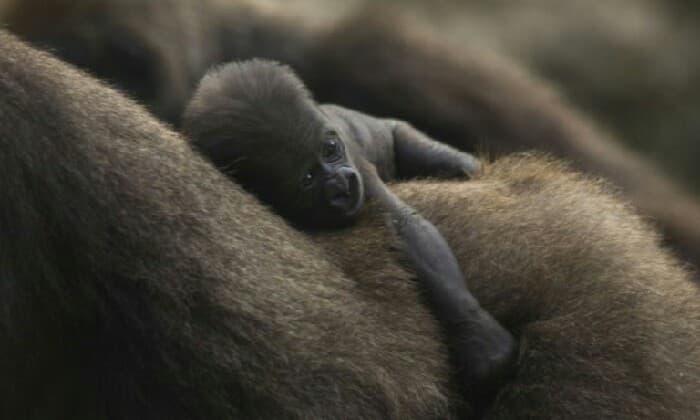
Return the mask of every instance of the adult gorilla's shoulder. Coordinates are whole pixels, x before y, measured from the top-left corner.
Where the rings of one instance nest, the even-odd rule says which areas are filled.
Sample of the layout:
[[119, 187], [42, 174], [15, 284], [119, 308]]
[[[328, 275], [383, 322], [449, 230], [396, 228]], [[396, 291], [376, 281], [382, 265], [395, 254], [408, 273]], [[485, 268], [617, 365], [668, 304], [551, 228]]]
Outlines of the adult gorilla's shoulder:
[[[179, 136], [160, 124], [133, 102], [48, 55], [31, 49], [9, 34], [0, 31], [0, 192], [0, 343], [0, 413], [7, 418], [275, 418], [286, 417], [429, 418], [450, 416], [461, 404], [448, 378], [447, 355], [435, 322], [420, 302], [411, 276], [395, 260], [394, 238], [382, 228], [383, 220], [369, 220], [354, 228], [308, 238], [293, 230], [198, 157]], [[699, 293], [675, 260], [659, 247], [653, 232], [601, 186], [540, 158], [511, 158], [496, 164], [471, 183], [397, 185], [398, 193], [444, 231], [483, 305], [521, 338], [518, 374], [505, 386], [488, 416], [498, 418], [524, 416], [560, 418], [692, 418], [700, 405]]]

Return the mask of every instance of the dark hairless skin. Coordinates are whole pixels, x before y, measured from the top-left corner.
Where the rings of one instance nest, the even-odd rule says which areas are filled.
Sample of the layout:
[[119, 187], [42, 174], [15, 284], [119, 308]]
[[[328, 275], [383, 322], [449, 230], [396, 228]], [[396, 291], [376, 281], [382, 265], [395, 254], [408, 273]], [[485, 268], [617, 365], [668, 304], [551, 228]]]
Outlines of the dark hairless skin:
[[232, 63], [212, 71], [203, 79], [185, 113], [184, 128], [197, 148], [220, 168], [299, 227], [306, 229], [338, 227], [352, 223], [360, 214], [366, 197], [378, 201], [386, 212], [389, 225], [401, 239], [403, 255], [416, 274], [429, 306], [446, 331], [452, 356], [458, 368], [459, 379], [477, 407], [484, 403], [512, 369], [516, 344], [511, 334], [483, 309], [468, 290], [463, 274], [451, 249], [435, 226], [392, 193], [384, 184], [389, 180], [422, 177], [459, 178], [468, 176], [478, 169], [479, 163], [474, 157], [433, 140], [402, 121], [376, 118], [337, 106], [316, 104], [302, 83], [288, 68], [272, 62], [255, 60], [241, 63]]

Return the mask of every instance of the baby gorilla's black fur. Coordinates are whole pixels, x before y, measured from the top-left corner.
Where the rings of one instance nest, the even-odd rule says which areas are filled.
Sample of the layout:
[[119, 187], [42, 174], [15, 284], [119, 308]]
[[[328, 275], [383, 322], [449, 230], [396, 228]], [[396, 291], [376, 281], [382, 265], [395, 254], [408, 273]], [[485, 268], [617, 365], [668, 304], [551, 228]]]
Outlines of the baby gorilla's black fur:
[[472, 156], [430, 139], [403, 121], [376, 118], [334, 105], [317, 105], [303, 84], [289, 68], [264, 60], [253, 60], [240, 63], [232, 63], [209, 72], [203, 79], [185, 113], [183, 125], [197, 147], [225, 172], [233, 174], [238, 181], [297, 225], [305, 228], [337, 226], [349, 222], [356, 216], [364, 201], [364, 177], [358, 177], [355, 160], [360, 156], [376, 167], [381, 181], [422, 176], [463, 177], [475, 171], [479, 164]]
[[404, 255], [416, 273], [433, 311], [445, 327], [462, 382], [477, 401], [483, 401], [486, 394], [497, 386], [509, 370], [515, 350], [515, 340], [478, 303], [468, 290], [461, 270], [450, 248], [435, 227], [392, 193], [383, 183], [394, 179], [427, 176], [446, 178], [466, 177], [478, 169], [478, 161], [470, 155], [433, 140], [402, 121], [376, 118], [334, 105], [317, 105], [303, 84], [288, 67], [264, 60], [254, 60], [222, 66], [204, 76], [185, 113], [184, 129], [198, 149], [221, 169], [296, 225], [305, 229], [336, 227], [351, 223], [360, 213], [366, 196], [380, 202], [387, 213], [389, 222], [402, 240]]

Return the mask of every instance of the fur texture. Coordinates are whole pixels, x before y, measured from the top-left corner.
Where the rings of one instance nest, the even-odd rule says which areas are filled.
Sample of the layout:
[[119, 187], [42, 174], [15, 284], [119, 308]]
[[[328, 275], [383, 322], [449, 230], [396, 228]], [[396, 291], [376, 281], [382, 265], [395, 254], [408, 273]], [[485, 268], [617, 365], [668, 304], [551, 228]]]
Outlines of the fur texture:
[[[441, 418], [454, 414], [460, 403], [447, 382], [446, 352], [434, 321], [420, 304], [412, 277], [395, 263], [394, 242], [379, 217], [356, 227], [311, 238], [300, 235], [196, 156], [183, 140], [128, 99], [45, 54], [35, 51], [0, 31], [0, 192], [0, 406], [2, 418], [377, 418]], [[479, 300], [521, 339], [518, 374], [502, 391], [487, 418], [693, 418], [700, 402], [699, 292], [675, 259], [659, 246], [657, 235], [599, 181], [591, 181], [550, 160], [527, 156], [504, 159], [487, 168], [477, 180], [464, 183], [427, 182], [396, 185], [394, 190], [436, 224], [451, 244]]]

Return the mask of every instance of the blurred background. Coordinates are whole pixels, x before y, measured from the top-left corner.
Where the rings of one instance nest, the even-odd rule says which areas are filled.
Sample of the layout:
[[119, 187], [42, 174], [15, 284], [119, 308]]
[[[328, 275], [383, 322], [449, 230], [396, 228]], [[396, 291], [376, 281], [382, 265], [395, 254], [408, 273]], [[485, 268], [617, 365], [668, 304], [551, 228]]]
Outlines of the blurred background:
[[[497, 52], [519, 63], [554, 84], [575, 105], [594, 117], [598, 123], [630, 147], [656, 162], [670, 175], [695, 195], [700, 195], [700, 1], [690, 0], [526, 0], [383, 0], [372, 3], [392, 3], [446, 37], [455, 46], [467, 44]], [[370, 1], [354, 0], [267, 0], [272, 5], [283, 3], [301, 16], [317, 20], [319, 24], [354, 12]]]

